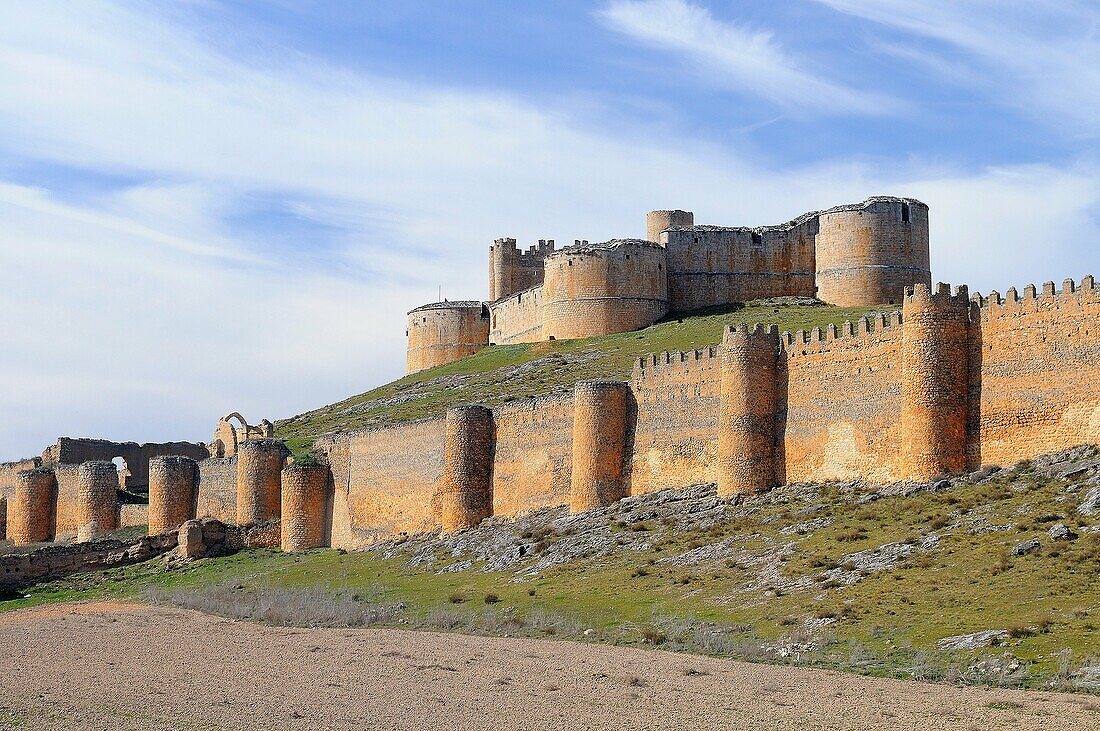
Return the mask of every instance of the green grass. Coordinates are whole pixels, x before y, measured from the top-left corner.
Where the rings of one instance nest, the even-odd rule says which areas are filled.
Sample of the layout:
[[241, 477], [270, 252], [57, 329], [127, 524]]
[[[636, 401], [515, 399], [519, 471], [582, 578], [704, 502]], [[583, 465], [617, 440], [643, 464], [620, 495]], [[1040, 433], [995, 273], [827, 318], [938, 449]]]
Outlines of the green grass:
[[[1076, 541], [1055, 543], [1046, 538], [1045, 514], [1067, 511], [1060, 482], [1010, 473], [986, 485], [965, 485], [943, 493], [887, 498], [860, 507], [823, 487], [819, 495], [790, 503], [768, 505], [705, 529], [678, 531], [655, 520], [646, 527], [656, 541], [648, 551], [624, 550], [602, 560], [581, 560], [551, 568], [532, 579], [515, 580], [530, 561], [506, 572], [458, 571], [437, 573], [458, 559], [441, 550], [433, 567], [412, 568], [405, 553], [388, 559], [375, 552], [345, 553], [328, 549], [288, 555], [272, 550], [253, 550], [165, 572], [159, 561], [96, 574], [79, 575], [34, 587], [27, 597], [1, 604], [2, 610], [70, 600], [136, 597], [147, 586], [199, 589], [234, 582], [244, 588], [317, 589], [378, 604], [405, 603], [406, 626], [436, 627], [440, 611], [461, 618], [464, 631], [500, 632], [499, 617], [510, 618], [509, 634], [536, 633], [527, 619], [543, 612], [566, 618], [578, 628], [592, 628], [602, 641], [635, 644], [667, 638], [666, 647], [704, 652], [683, 630], [711, 622], [728, 635], [753, 642], [774, 641], [798, 631], [809, 618], [837, 618], [817, 634], [819, 647], [801, 662], [873, 674], [942, 678], [981, 655], [1010, 653], [1030, 664], [1026, 687], [1048, 687], [1059, 680], [1063, 665], [1100, 661], [1100, 533], [1084, 533], [1089, 519], [1069, 519], [1083, 537]], [[769, 545], [794, 543], [779, 569], [783, 580], [816, 575], [844, 561], [844, 555], [898, 541], [918, 540], [933, 531], [942, 537], [934, 550], [916, 553], [889, 570], [870, 574], [851, 586], [829, 586], [818, 580], [803, 589], [761, 585], [751, 560]], [[1007, 629], [1014, 635], [1000, 647], [954, 654], [937, 651], [935, 644], [942, 637], [987, 629]], [[741, 538], [736, 556], [684, 567], [659, 561], [732, 536]], [[812, 517], [828, 517], [833, 523], [804, 536], [780, 534], [780, 529], [806, 519], [795, 512], [812, 503], [824, 505]], [[1011, 530], [972, 535], [964, 521], [979, 515], [989, 524], [1014, 525]], [[1044, 545], [1039, 553], [1005, 559], [1014, 544], [1038, 536]], [[551, 531], [544, 540], [561, 540]], [[487, 630], [488, 615], [498, 618]], [[494, 594], [500, 602], [485, 603]]]
[[276, 423], [276, 436], [283, 438], [294, 453], [305, 451], [316, 437], [333, 432], [435, 417], [454, 404], [469, 403], [492, 405], [570, 389], [578, 381], [596, 378], [629, 378], [635, 360], [650, 353], [688, 351], [719, 344], [725, 327], [759, 322], [779, 325], [780, 330], [794, 331], [858, 320], [875, 308], [842, 308], [830, 306], [779, 306], [750, 302], [708, 309], [668, 319], [642, 330], [584, 339], [488, 347], [476, 354], [450, 364], [422, 371], [347, 399]]

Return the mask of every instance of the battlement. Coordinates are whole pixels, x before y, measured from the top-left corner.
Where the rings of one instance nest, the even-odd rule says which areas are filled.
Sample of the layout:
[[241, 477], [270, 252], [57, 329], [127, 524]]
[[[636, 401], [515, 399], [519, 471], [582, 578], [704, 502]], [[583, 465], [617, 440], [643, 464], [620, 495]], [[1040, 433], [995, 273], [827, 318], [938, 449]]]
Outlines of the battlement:
[[929, 285], [918, 284], [905, 288], [904, 304], [936, 303], [942, 306], [963, 307], [969, 306], [970, 299], [967, 285], [959, 285], [955, 287], [953, 292], [950, 284], [940, 282], [936, 284], [934, 292]]
[[830, 324], [825, 327], [793, 332], [786, 331], [781, 334], [781, 344], [789, 357], [804, 354], [806, 346], [826, 346], [836, 343], [848, 343], [868, 336], [883, 334], [887, 329], [898, 328], [902, 325], [903, 317], [901, 310], [888, 313], [873, 313], [854, 321], [846, 321], [840, 325]]
[[1056, 304], [1061, 301], [1080, 299], [1100, 300], [1100, 287], [1096, 286], [1095, 278], [1090, 274], [1081, 279], [1079, 285], [1071, 278], [1064, 279], [1061, 290], [1056, 289], [1055, 283], [1051, 281], [1045, 282], [1040, 291], [1034, 284], [1025, 285], [1021, 293], [1014, 287], [1010, 287], [1003, 296], [996, 290], [990, 292], [987, 297], [975, 292], [971, 297], [971, 303], [979, 309], [980, 315], [986, 317], [1004, 310], [1015, 309], [1028, 304], [1040, 304], [1045, 303]]
[[686, 351], [654, 353], [636, 360], [633, 369], [632, 381], [642, 381], [666, 375], [674, 370], [682, 371], [695, 368], [709, 363], [716, 364], [719, 353], [718, 345], [690, 351]]

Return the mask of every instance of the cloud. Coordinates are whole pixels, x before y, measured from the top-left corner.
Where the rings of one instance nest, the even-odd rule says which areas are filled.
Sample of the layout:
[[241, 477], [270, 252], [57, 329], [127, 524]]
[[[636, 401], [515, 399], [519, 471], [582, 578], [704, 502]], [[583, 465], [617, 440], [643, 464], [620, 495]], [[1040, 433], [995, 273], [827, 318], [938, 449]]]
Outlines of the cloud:
[[[952, 81], [965, 80], [982, 88], [1000, 104], [1015, 107], [1047, 124], [1091, 137], [1100, 134], [1100, 9], [1094, 2], [992, 2], [980, 0], [816, 0], [830, 8], [886, 26], [940, 45], [917, 52], [931, 69], [939, 68]], [[957, 67], [968, 64], [975, 66], [970, 72], [960, 74]]]
[[695, 67], [711, 83], [765, 99], [795, 114], [813, 116], [825, 114], [879, 115], [897, 113], [903, 106], [899, 100], [846, 86], [809, 71], [777, 43], [772, 32], [718, 20], [706, 8], [681, 0], [613, 0], [597, 13], [610, 28], [642, 44], [681, 56]]
[[[140, 440], [205, 439], [216, 417], [236, 408], [251, 419], [283, 417], [366, 390], [403, 373], [405, 311], [437, 296], [461, 299], [486, 296], [486, 247], [496, 236], [596, 240], [643, 233], [645, 210], [677, 207], [694, 210], [700, 222], [755, 225], [782, 221], [808, 210], [886, 193], [918, 195], [931, 204], [935, 276], [986, 290], [1027, 282], [1030, 277], [1080, 276], [1092, 253], [1078, 242], [1097, 241], [1095, 166], [1021, 166], [974, 171], [830, 159], [778, 170], [718, 148], [615, 118], [572, 118], [551, 101], [384, 78], [279, 50], [237, 55], [179, 22], [111, 3], [0, 3], [0, 159], [19, 159], [22, 182], [0, 180], [0, 377], [0, 459], [35, 454], [60, 434]], [[57, 170], [111, 180], [96, 189], [65, 190]], [[35, 164], [56, 171], [33, 186]], [[1040, 241], [1056, 252], [1049, 257], [1036, 253]]]

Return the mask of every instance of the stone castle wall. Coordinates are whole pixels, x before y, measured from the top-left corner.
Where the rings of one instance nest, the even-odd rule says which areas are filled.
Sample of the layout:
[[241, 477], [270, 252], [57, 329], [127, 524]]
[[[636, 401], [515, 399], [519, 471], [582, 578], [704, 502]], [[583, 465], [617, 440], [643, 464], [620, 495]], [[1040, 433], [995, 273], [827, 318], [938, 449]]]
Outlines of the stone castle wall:
[[543, 298], [543, 289], [541, 285], [517, 293], [488, 305], [490, 312], [490, 322], [489, 343], [503, 345], [543, 341], [542, 328], [541, 305]]
[[[1009, 464], [1045, 452], [1095, 440], [1100, 420], [1100, 289], [1087, 277], [1079, 286], [1067, 281], [1060, 293], [1050, 284], [1043, 290], [970, 299], [965, 288], [916, 286], [902, 298], [902, 310], [812, 331], [782, 334], [767, 328], [727, 332], [723, 345], [692, 352], [648, 356], [637, 363], [628, 386], [633, 402], [622, 472], [631, 494], [712, 481], [726, 493], [763, 489], [781, 482], [860, 479], [881, 483], [973, 469], [985, 463]], [[492, 410], [492, 486], [493, 515], [507, 515], [570, 502], [572, 485], [605, 478], [592, 469], [595, 454], [617, 454], [606, 449], [623, 429], [617, 406], [596, 419], [592, 399], [563, 394], [505, 404]], [[443, 470], [444, 419], [338, 436], [326, 445], [348, 509], [343, 530], [333, 526], [333, 545], [355, 547], [395, 532], [423, 530], [440, 525], [437, 484]], [[408, 454], [417, 454], [417, 468], [410, 468]]]
[[547, 258], [541, 309], [541, 335], [544, 340], [581, 338], [639, 329], [658, 321], [668, 310], [666, 253], [663, 247], [639, 240], [622, 240], [593, 245], [580, 245], [566, 248]]
[[755, 229], [740, 227], [698, 226], [673, 228], [663, 233], [661, 239], [668, 251], [668, 285], [671, 311], [688, 311], [712, 306], [778, 296], [815, 296], [814, 245], [817, 221], [815, 217], [791, 225]]
[[1012, 288], [1003, 296], [995, 292], [974, 304], [969, 355], [970, 408], [967, 427], [968, 463], [1010, 463], [1070, 444], [1096, 442], [1100, 429], [1100, 292], [1092, 277], [1087, 277], [1078, 285], [1067, 279], [1058, 293], [1051, 282], [1038, 291], [1032, 285], [1019, 292]]
[[779, 296], [817, 297], [828, 303], [848, 307], [900, 303], [906, 285], [930, 284], [928, 206], [910, 198], [876, 197], [858, 203], [807, 213], [785, 224], [758, 228], [694, 225], [694, 213], [678, 210], [650, 211], [646, 219], [647, 240], [618, 239], [598, 244], [577, 240], [574, 245], [556, 251], [552, 239], [520, 252], [514, 239], [498, 239], [489, 250], [489, 301], [486, 305], [488, 328], [473, 314], [480, 302], [434, 303], [408, 313], [408, 372], [452, 362], [488, 346], [590, 337], [639, 329], [654, 324], [670, 311], [679, 312]]

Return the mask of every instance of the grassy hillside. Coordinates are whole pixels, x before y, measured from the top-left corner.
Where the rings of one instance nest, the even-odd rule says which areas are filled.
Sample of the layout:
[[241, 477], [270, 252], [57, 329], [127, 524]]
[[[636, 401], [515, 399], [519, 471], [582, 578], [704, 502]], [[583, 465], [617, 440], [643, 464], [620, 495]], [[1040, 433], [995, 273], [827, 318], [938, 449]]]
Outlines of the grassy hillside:
[[796, 331], [856, 320], [875, 309], [780, 304], [775, 301], [762, 301], [703, 310], [664, 321], [642, 330], [594, 338], [505, 346], [491, 346], [474, 355], [450, 364], [422, 371], [339, 402], [276, 423], [276, 435], [285, 439], [296, 452], [322, 434], [383, 424], [411, 421], [438, 415], [454, 404], [469, 403], [494, 404], [570, 389], [577, 381], [594, 378], [627, 378], [636, 359], [649, 353], [688, 351], [720, 343], [725, 326], [758, 322], [779, 324], [780, 330]]
[[[751, 660], [808, 664], [880, 675], [1100, 692], [1100, 515], [1079, 513], [1078, 505], [1099, 498], [1100, 452], [1091, 448], [993, 473], [988, 470], [933, 485], [899, 485], [875, 489], [856, 483], [787, 486], [741, 501], [717, 500], [710, 485], [633, 497], [613, 507], [570, 516], [565, 508], [549, 508], [514, 520], [490, 519], [475, 529], [450, 536], [419, 535], [355, 553], [321, 550], [294, 555], [259, 549], [166, 571], [161, 561], [39, 585], [19, 600], [0, 603], [0, 610], [75, 599], [136, 596], [225, 615], [289, 625], [386, 625], [648, 645]], [[943, 638], [991, 630], [998, 636], [971, 649], [943, 648]], [[1059, 540], [1056, 525], [1070, 529]]]

